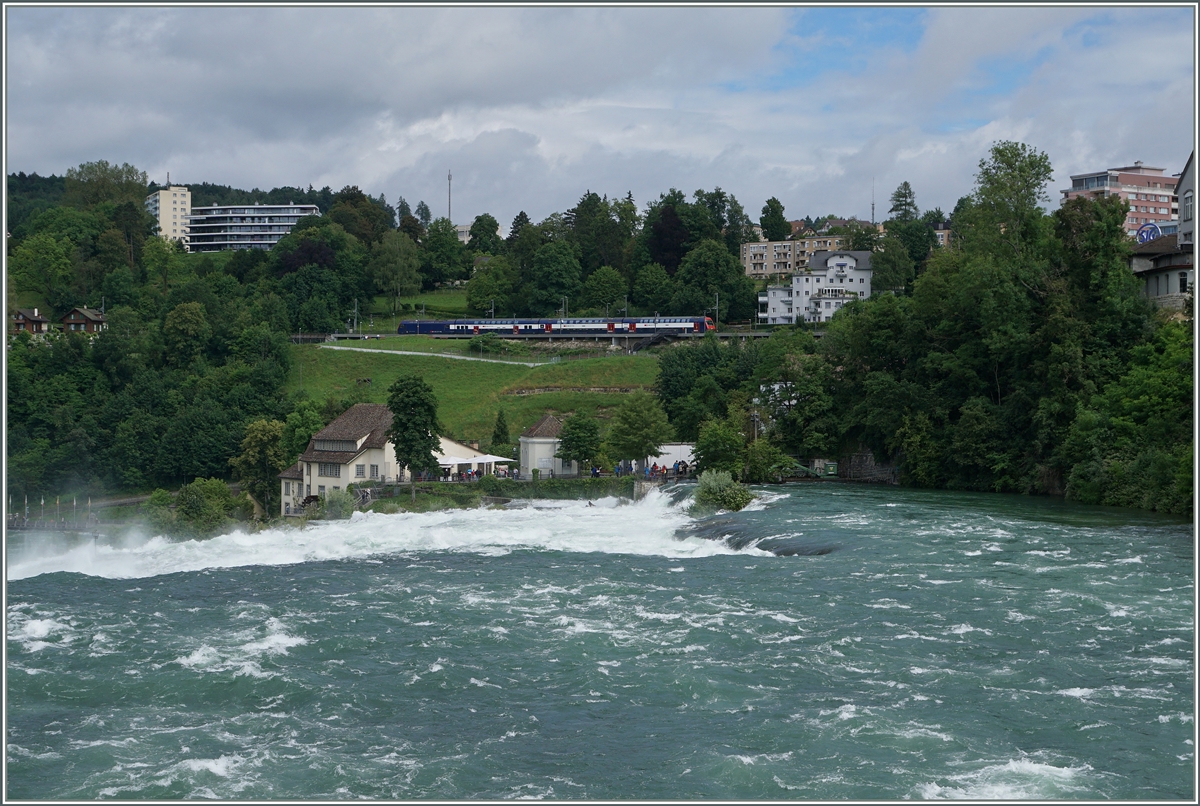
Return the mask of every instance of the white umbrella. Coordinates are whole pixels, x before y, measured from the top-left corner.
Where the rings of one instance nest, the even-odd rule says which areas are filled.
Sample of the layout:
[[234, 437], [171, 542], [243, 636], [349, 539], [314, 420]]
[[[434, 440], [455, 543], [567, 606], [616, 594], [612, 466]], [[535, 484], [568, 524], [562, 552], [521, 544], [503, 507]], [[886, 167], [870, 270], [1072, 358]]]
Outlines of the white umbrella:
[[452, 456], [438, 458], [438, 464], [442, 466], [464, 464], [469, 464], [475, 462], [475, 459], [471, 458]]
[[512, 463], [518, 461], [514, 459], [488, 454], [475, 457], [473, 457], [470, 461], [477, 463], [491, 463], [495, 464], [504, 463]]

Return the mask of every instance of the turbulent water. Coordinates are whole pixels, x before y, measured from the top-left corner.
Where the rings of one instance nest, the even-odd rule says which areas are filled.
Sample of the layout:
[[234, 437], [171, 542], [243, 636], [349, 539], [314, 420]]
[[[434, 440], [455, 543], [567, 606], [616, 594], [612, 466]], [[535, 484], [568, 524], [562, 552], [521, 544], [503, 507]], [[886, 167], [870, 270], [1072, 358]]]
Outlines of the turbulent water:
[[527, 507], [409, 515], [357, 515], [350, 521], [200, 541], [52, 542], [9, 538], [7, 574], [7, 798], [437, 799], [541, 797], [556, 799], [1194, 798], [1193, 534], [1191, 524], [1148, 514], [1019, 497], [914, 491], [824, 483], [761, 489], [762, 498], [742, 513], [695, 520], [686, 514], [686, 496], [655, 494], [641, 502], [538, 502]]

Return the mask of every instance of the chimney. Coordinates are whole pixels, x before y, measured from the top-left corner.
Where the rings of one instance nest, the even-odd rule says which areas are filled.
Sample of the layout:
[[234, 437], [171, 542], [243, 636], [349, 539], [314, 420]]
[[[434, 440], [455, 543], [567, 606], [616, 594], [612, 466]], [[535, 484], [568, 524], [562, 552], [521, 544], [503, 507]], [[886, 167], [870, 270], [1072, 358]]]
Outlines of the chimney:
[[35, 317], [37, 317], [39, 316], [39, 312], [38, 308], [35, 307], [34, 312]]
[[474, 450], [480, 450], [480, 445], [479, 440], [469, 440], [468, 445]]

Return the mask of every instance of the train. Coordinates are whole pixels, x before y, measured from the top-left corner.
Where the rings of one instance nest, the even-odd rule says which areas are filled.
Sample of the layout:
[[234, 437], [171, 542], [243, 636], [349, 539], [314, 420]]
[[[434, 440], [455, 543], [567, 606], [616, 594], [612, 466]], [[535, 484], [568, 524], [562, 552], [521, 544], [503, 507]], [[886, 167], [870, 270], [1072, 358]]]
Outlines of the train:
[[455, 337], [467, 337], [490, 333], [498, 336], [542, 338], [558, 336], [569, 337], [577, 336], [654, 335], [661, 334], [697, 336], [716, 329], [710, 317], [688, 317], [653, 316], [625, 318], [567, 318], [549, 319], [521, 318], [497, 319], [403, 320], [397, 329], [399, 335], [431, 335]]

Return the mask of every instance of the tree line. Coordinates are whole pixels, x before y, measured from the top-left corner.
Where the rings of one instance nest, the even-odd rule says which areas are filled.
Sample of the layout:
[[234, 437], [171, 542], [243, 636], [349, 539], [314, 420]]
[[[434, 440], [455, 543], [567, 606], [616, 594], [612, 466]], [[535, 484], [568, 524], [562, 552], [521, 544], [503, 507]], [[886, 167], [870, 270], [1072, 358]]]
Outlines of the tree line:
[[[907, 275], [889, 291], [847, 305], [827, 323], [819, 341], [807, 327], [779, 328], [763, 343], [721, 345], [714, 341], [662, 353], [657, 393], [681, 441], [696, 440], [700, 464], [760, 478], [747, 448], [764, 439], [781, 452], [801, 460], [871, 451], [877, 461], [894, 464], [904, 484], [937, 488], [1064, 495], [1072, 500], [1184, 513], [1192, 512], [1193, 340], [1191, 303], [1182, 316], [1152, 309], [1128, 267], [1131, 244], [1123, 229], [1127, 204], [1118, 198], [1074, 199], [1048, 214], [1042, 209], [1052, 168], [1046, 155], [1022, 143], [1000, 142], [981, 160], [973, 192], [959, 201], [951, 218], [954, 238], [948, 247], [904, 255]], [[921, 221], [904, 185], [892, 201], [899, 222]]]

